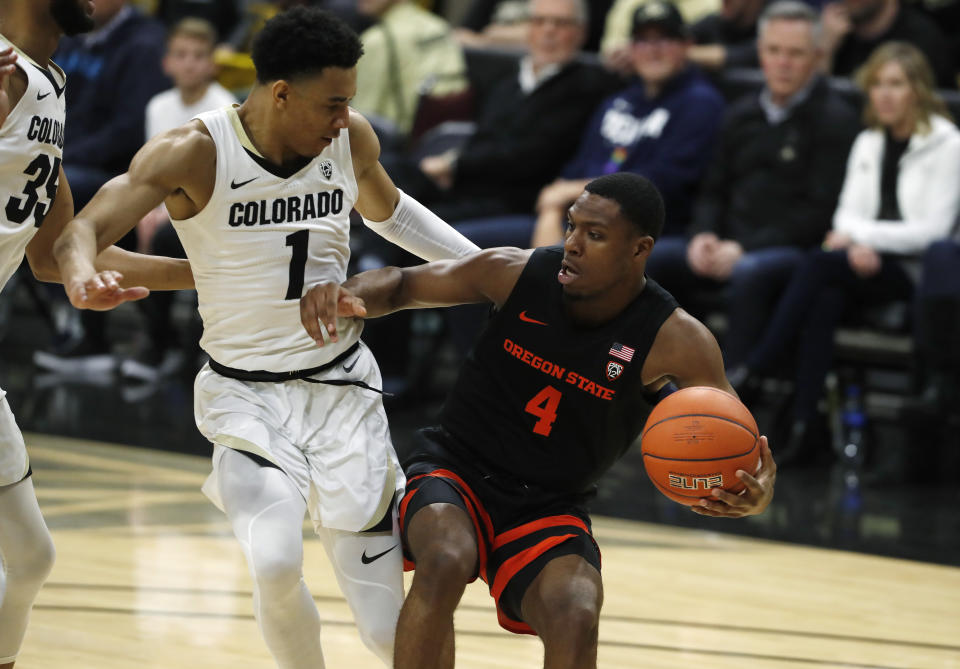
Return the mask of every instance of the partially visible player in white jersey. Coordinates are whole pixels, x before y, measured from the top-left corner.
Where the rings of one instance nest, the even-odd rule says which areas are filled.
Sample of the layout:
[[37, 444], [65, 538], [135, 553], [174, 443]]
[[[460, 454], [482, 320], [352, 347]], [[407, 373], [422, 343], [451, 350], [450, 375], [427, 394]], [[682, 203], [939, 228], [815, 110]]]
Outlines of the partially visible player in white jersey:
[[[57, 282], [60, 276], [52, 251], [53, 242], [73, 216], [73, 200], [62, 168], [66, 82], [62, 70], [49, 60], [62, 34], [76, 34], [93, 28], [91, 0], [0, 0], [0, 288], [4, 285], [26, 257], [37, 279]], [[54, 547], [36, 501], [25, 443], [1, 388], [0, 391], [0, 669], [11, 669], [20, 650], [32, 604], [53, 563]], [[96, 267], [119, 271], [94, 271], [75, 289], [84, 295], [87, 308], [110, 309], [121, 302], [145, 296], [149, 288], [189, 288], [193, 285], [187, 261], [143, 257], [109, 247], [96, 260]], [[121, 273], [131, 282], [145, 287], [121, 289], [118, 283]]]
[[394, 186], [379, 162], [379, 143], [368, 121], [347, 106], [356, 91], [356, 64], [363, 51], [357, 35], [338, 19], [320, 10], [298, 7], [274, 17], [258, 35], [252, 53], [258, 81], [244, 104], [201, 115], [186, 125], [152, 139], [133, 159], [129, 172], [108, 183], [68, 227], [56, 250], [71, 302], [82, 307], [81, 285], [94, 271], [89, 259], [132, 227], [147, 212], [164, 201], [193, 269], [204, 330], [200, 345], [211, 357], [195, 382], [195, 416], [199, 429], [214, 444], [213, 471], [203, 490], [228, 515], [253, 577], [255, 614], [270, 652], [283, 669], [323, 667], [318, 611], [302, 578], [302, 522], [308, 512], [352, 610], [363, 642], [389, 666], [403, 589], [395, 500], [405, 483], [393, 450], [380, 394], [381, 378], [374, 358], [359, 338], [362, 325], [353, 319], [325, 324], [328, 337], [319, 348], [300, 324], [300, 299], [315, 283], [345, 280], [349, 251], [349, 214], [354, 207], [377, 233], [424, 259], [454, 258], [477, 250], [475, 246]]

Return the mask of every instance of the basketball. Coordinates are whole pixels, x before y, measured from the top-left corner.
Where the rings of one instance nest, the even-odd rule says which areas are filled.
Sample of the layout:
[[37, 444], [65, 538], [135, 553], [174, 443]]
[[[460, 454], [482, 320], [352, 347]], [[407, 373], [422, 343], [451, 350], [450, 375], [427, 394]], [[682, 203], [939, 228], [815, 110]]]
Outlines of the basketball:
[[760, 458], [759, 434], [755, 419], [747, 408], [732, 394], [710, 387], [689, 387], [673, 393], [658, 403], [647, 419], [641, 438], [641, 452], [646, 472], [657, 489], [667, 497], [681, 504], [690, 506], [697, 504], [700, 498], [711, 496], [711, 490], [718, 487], [735, 494], [741, 492], [746, 486], [734, 475], [739, 468], [752, 474], [758, 470]]

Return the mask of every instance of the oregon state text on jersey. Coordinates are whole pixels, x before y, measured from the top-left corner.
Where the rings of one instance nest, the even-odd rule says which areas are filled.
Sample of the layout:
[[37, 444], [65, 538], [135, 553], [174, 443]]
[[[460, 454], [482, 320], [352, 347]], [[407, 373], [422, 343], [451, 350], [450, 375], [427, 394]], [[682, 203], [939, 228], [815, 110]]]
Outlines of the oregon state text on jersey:
[[562, 259], [562, 249], [547, 248], [534, 251], [506, 303], [492, 318], [462, 368], [454, 388], [441, 411], [440, 424], [453, 438], [448, 447], [465, 462], [477, 462], [482, 470], [551, 492], [578, 494], [589, 492], [600, 477], [639, 435], [652, 406], [642, 383], [641, 368], [662, 324], [678, 306], [675, 299], [649, 278], [643, 291], [618, 317], [601, 327], [586, 329], [576, 327], [565, 314], [561, 285], [556, 279]]
[[[14, 46], [18, 56], [17, 66], [27, 77], [27, 86], [22, 97], [9, 114], [0, 129], [0, 192], [2, 196], [0, 219], [0, 288], [4, 285], [22, 261], [26, 247], [44, 220], [57, 194], [63, 146], [65, 110], [64, 99], [65, 75], [53, 62], [48, 68], [43, 68]], [[11, 45], [0, 36], [0, 49]]]
[[198, 115], [216, 144], [216, 181], [210, 201], [194, 218], [173, 222], [193, 269], [204, 330], [200, 345], [216, 362], [236, 369], [287, 372], [321, 366], [357, 342], [363, 325], [356, 319], [338, 321], [339, 342], [317, 347], [300, 323], [299, 302], [305, 287], [322, 280], [344, 282], [349, 258], [349, 215], [358, 194], [346, 129], [318, 156], [290, 174], [264, 160], [254, 149], [233, 106]]

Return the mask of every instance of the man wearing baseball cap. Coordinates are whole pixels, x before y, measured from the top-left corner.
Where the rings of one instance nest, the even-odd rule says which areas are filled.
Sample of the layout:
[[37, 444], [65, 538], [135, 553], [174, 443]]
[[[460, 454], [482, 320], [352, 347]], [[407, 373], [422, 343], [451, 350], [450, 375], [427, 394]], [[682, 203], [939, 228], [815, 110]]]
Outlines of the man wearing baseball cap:
[[688, 59], [690, 41], [688, 28], [676, 6], [665, 0], [651, 0], [638, 8], [633, 16], [630, 55], [632, 71], [638, 78], [634, 84], [609, 98], [598, 108], [582, 136], [577, 154], [565, 167], [561, 178], [541, 191], [537, 204], [538, 216], [533, 241], [534, 247], [559, 242], [566, 209], [592, 178], [615, 172], [632, 172], [645, 176], [657, 186], [665, 200], [667, 221], [664, 235], [682, 235], [690, 214], [690, 203], [707, 164], [723, 113], [723, 99], [702, 74]]

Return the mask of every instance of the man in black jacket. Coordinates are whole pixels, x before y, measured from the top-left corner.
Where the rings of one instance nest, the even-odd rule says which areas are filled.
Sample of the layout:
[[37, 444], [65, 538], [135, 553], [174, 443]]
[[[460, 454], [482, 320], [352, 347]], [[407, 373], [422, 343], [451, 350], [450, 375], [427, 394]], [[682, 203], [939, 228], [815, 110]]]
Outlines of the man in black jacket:
[[740, 364], [759, 334], [770, 310], [804, 251], [818, 244], [828, 230], [842, 183], [848, 150], [859, 127], [855, 112], [817, 73], [820, 31], [816, 14], [805, 3], [783, 0], [770, 6], [760, 18], [758, 46], [766, 83], [759, 95], [751, 94], [729, 107], [721, 132], [719, 144], [694, 211], [688, 242], [666, 240], [656, 248], [647, 267], [649, 274], [671, 291], [685, 307], [696, 307], [696, 293], [723, 286], [730, 318], [723, 348], [728, 368]]
[[486, 96], [477, 118], [477, 130], [462, 149], [423, 158], [413, 179], [399, 179], [400, 186], [428, 205], [442, 218], [452, 222], [470, 218], [529, 212], [541, 187], [554, 178], [563, 164], [572, 156], [581, 132], [595, 106], [620, 85], [620, 81], [597, 67], [591, 67], [576, 60], [584, 39], [586, 24], [585, 3], [580, 0], [531, 0], [528, 54], [520, 60], [516, 76], [505, 79]]

